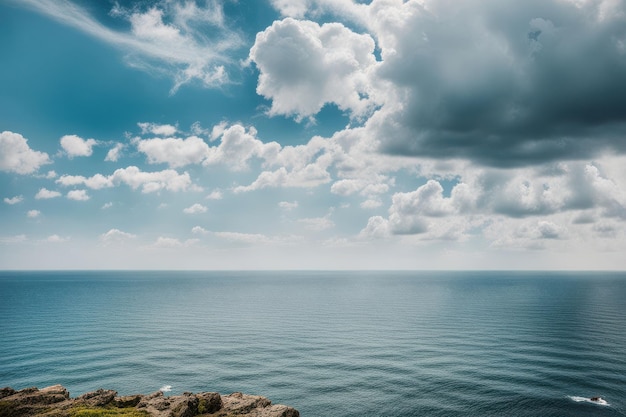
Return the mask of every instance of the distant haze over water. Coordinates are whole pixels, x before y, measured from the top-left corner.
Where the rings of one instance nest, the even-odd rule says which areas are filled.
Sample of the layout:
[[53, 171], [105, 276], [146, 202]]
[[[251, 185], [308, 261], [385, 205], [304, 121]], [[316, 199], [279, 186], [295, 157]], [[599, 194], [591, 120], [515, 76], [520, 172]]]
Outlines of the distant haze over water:
[[[74, 396], [99, 388], [116, 389], [120, 394], [147, 393], [163, 389], [167, 395], [188, 391], [244, 392], [268, 396], [273, 402], [288, 404], [300, 410], [302, 417], [428, 416], [626, 416], [626, 273], [484, 272], [145, 272], [0, 272], [0, 385], [16, 388], [64, 384]], [[583, 400], [600, 395], [609, 405], [603, 406]]]

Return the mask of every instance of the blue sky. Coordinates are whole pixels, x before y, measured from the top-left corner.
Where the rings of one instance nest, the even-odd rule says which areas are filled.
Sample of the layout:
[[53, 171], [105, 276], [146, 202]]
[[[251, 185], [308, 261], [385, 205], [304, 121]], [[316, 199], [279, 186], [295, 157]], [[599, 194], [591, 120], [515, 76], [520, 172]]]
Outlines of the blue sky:
[[553, 269], [625, 269], [626, 191], [626, 2], [618, 0], [465, 1], [439, 0], [267, 0], [251, 2], [225, 0], [97, 1], [78, 0], [10, 0], [0, 3], [0, 218], [0, 269]]

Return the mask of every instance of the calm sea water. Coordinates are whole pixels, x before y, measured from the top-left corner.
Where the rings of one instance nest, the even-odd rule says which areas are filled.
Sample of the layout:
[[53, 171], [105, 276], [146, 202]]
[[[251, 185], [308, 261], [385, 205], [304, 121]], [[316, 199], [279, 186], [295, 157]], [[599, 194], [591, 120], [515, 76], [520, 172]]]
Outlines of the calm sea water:
[[[25, 387], [63, 383], [73, 396], [102, 387], [124, 394], [153, 392], [169, 384], [172, 394], [188, 391], [245, 392], [267, 396], [275, 402], [297, 407], [304, 417], [397, 416], [626, 416], [626, 273], [535, 273], [481, 272], [461, 273], [333, 272], [0, 272], [0, 386]], [[579, 401], [589, 396], [602, 396], [611, 405], [605, 406]]]

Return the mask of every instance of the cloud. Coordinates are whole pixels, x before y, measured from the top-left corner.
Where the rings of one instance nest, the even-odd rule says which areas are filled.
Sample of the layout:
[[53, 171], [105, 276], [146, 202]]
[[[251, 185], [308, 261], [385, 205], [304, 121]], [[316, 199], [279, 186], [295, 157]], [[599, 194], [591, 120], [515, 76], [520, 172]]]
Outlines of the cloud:
[[360, 204], [360, 207], [366, 209], [374, 209], [379, 207], [383, 204], [381, 200], [375, 199], [368, 199]]
[[[253, 158], [264, 160], [270, 159], [280, 152], [281, 146], [275, 142], [264, 143], [256, 137], [257, 132], [254, 127], [246, 128], [238, 123], [228, 127], [224, 122], [218, 130], [214, 127], [211, 140], [221, 139], [219, 145], [211, 147], [202, 139], [197, 136], [191, 136], [184, 138], [155, 138], [143, 139], [137, 138], [133, 139], [133, 143], [139, 151], [147, 155], [149, 163], [165, 163], [174, 168], [194, 164], [202, 164], [206, 166], [217, 164], [223, 164], [231, 170], [240, 171], [248, 168], [248, 162]], [[145, 133], [151, 131], [142, 127]]]
[[[463, 242], [473, 239], [475, 243], [486, 242], [493, 248], [509, 248], [529, 250], [553, 249], [567, 252], [569, 247], [579, 247], [587, 242], [597, 242], [598, 238], [616, 242], [613, 232], [621, 229], [626, 218], [626, 197], [623, 166], [624, 156], [612, 156], [589, 162], [568, 161], [532, 167], [503, 169], [468, 166], [457, 171], [457, 176], [444, 180], [430, 180], [413, 191], [393, 193], [387, 216], [372, 216], [359, 234], [360, 239], [391, 239], [407, 243], [433, 240]], [[615, 243], [607, 244], [605, 250], [617, 250]]]
[[206, 166], [219, 163], [227, 166], [232, 170], [240, 171], [247, 168], [249, 160], [253, 158], [258, 158], [266, 160], [274, 158], [281, 151], [281, 146], [276, 142], [264, 143], [256, 137], [257, 133], [255, 127], [246, 128], [238, 123], [226, 128], [221, 131], [221, 138], [219, 146], [211, 147], [204, 163]]
[[206, 196], [206, 199], [213, 200], [219, 200], [223, 199], [223, 194], [221, 190], [217, 189], [216, 189]]
[[61, 193], [56, 191], [47, 190], [46, 188], [41, 188], [37, 193], [35, 196], [35, 199], [50, 199], [58, 197], [62, 196], [61, 195]]
[[347, 180], [352, 180], [361, 194], [368, 196], [383, 192], [393, 185], [393, 179], [379, 172], [400, 170], [404, 167], [415, 167], [415, 161], [408, 161], [379, 154], [370, 146], [361, 139], [356, 130], [345, 130], [335, 134], [330, 138], [315, 136], [303, 145], [281, 147], [281, 145], [265, 147], [260, 154], [263, 170], [251, 184], [233, 187], [235, 193], [247, 192], [271, 187], [312, 188], [331, 182], [334, 174]]
[[197, 188], [192, 183], [190, 176], [187, 172], [180, 174], [176, 171], [171, 169], [154, 172], [144, 172], [135, 166], [128, 167], [115, 170], [113, 174], [109, 176], [105, 176], [101, 174], [97, 174], [91, 177], [64, 175], [55, 181], [64, 186], [69, 186], [84, 185], [92, 189], [110, 188], [120, 184], [125, 184], [134, 189], [141, 187], [143, 193], [149, 193], [159, 191], [164, 189], [170, 191], [184, 191]]
[[623, 226], [611, 221], [603, 220], [593, 225], [592, 232], [593, 230], [594, 237], [598, 237], [604, 239], [616, 239], [623, 235]]
[[79, 201], [86, 201], [90, 199], [89, 195], [88, 195], [86, 190], [72, 190], [67, 193], [67, 198], [72, 200]]
[[135, 239], [137, 236], [133, 234], [125, 232], [115, 228], [114, 228], [100, 235], [99, 239], [103, 244], [108, 245], [117, 244], [121, 244], [129, 240]]
[[389, 221], [381, 216], [374, 216], [369, 218], [366, 226], [359, 234], [360, 237], [365, 238], [384, 238], [390, 236], [389, 225]]
[[229, 28], [224, 22], [221, 2], [214, 0], [208, 0], [204, 6], [199, 6], [194, 2], [179, 3], [165, 0], [151, 3], [149, 7], [142, 9], [138, 6], [128, 10], [116, 4], [111, 11], [112, 17], [124, 20], [128, 23], [130, 30], [114, 30], [104, 25], [97, 20], [86, 10], [69, 0], [24, 0], [18, 4], [31, 8], [60, 22], [78, 29], [100, 40], [119, 48], [126, 53], [126, 62], [131, 66], [153, 73], [169, 75], [174, 81], [173, 93], [182, 85], [194, 81], [206, 87], [216, 87], [229, 81], [225, 66], [235, 67], [228, 53], [239, 49], [243, 44], [242, 38], [237, 31]]
[[197, 164], [202, 162], [207, 156], [209, 152], [209, 146], [200, 138], [196, 136], [191, 136], [185, 139], [175, 138], [157, 138], [141, 140], [137, 140], [134, 142], [138, 150], [148, 156], [148, 163], [166, 163], [173, 168], [180, 167], [191, 164]]
[[[500, 219], [494, 220], [485, 230], [485, 235], [491, 239], [490, 247], [499, 248], [510, 248], [536, 250], [545, 250], [549, 244], [553, 245], [562, 240], [566, 242], [574, 231], [570, 231], [566, 226], [559, 224], [560, 220], [556, 218], [552, 220], [523, 219], [512, 221], [504, 221]], [[582, 236], [580, 229], [578, 233], [580, 239]]]
[[117, 162], [120, 156], [121, 151], [125, 148], [125, 145], [121, 143], [116, 143], [115, 146], [108, 151], [106, 157], [105, 156], [105, 161], [113, 162]]
[[192, 228], [192, 233], [195, 234], [205, 235], [211, 232], [199, 226], [196, 226]]
[[46, 238], [45, 241], [49, 243], [60, 243], [65, 242], [70, 239], [66, 237], [62, 237], [56, 234], [52, 235], [51, 235]]
[[46, 153], [32, 150], [28, 144], [28, 140], [19, 134], [8, 131], [3, 131], [0, 135], [0, 171], [10, 172], [14, 172], [18, 174], [30, 174], [36, 171], [43, 165], [51, 163], [51, 161]]
[[208, 208], [200, 204], [196, 203], [191, 206], [182, 210], [186, 214], [198, 214], [207, 212]]
[[236, 193], [248, 192], [271, 187], [292, 187], [309, 188], [330, 182], [330, 174], [325, 170], [314, 164], [309, 164], [301, 169], [297, 169], [290, 171], [283, 167], [273, 171], [263, 171], [254, 182], [247, 186], [237, 186], [232, 190]]
[[32, 218], [36, 218], [40, 216], [41, 214], [42, 213], [38, 210], [29, 210], [27, 213], [27, 217]]
[[308, 8], [307, 0], [271, 0], [272, 5], [278, 10], [279, 10], [282, 15], [297, 18], [303, 18]]
[[[392, 198], [392, 204], [389, 210], [388, 229], [392, 234], [407, 235], [426, 233], [429, 229], [430, 218], [441, 218], [460, 213], [460, 208], [464, 205], [462, 201], [464, 195], [458, 190], [463, 190], [465, 184], [457, 184], [453, 189], [450, 197], [444, 197], [443, 188], [439, 182], [434, 180], [430, 180], [413, 192], [401, 193], [395, 193]], [[373, 225], [368, 225], [372, 231], [380, 232], [381, 222], [375, 219]]]
[[23, 196], [21, 195], [17, 196], [15, 196], [10, 198], [6, 197], [5, 196], [4, 201], [6, 204], [13, 205], [17, 204], [23, 201]]
[[287, 211], [290, 211], [298, 207], [298, 205], [299, 205], [297, 201], [290, 202], [284, 201], [282, 201], [278, 203], [279, 207]]
[[383, 0], [375, 0], [369, 7], [371, 29], [375, 32], [381, 49], [382, 62], [375, 75], [391, 85], [383, 108], [367, 123], [371, 135], [382, 139], [381, 149], [389, 153], [440, 158], [461, 157], [492, 166], [531, 165], [553, 160], [586, 158], [608, 149], [622, 153], [626, 150], [620, 138], [626, 133], [623, 109], [626, 105], [626, 55], [624, 51], [624, 13], [600, 16], [597, 2], [574, 3], [558, 0], [519, 2], [466, 1], [461, 3], [443, 0], [425, 3], [413, 1], [391, 3]]
[[361, 181], [354, 179], [344, 179], [335, 182], [331, 187], [331, 192], [343, 196], [348, 196], [362, 189]]
[[111, 208], [113, 206], [113, 202], [108, 202], [104, 204], [104, 205], [100, 208], [104, 210]]
[[[352, 23], [372, 36], [380, 53], [375, 59], [373, 49], [357, 48], [356, 36], [347, 29], [337, 30], [340, 47], [326, 43], [323, 25], [288, 18], [277, 22], [259, 34], [249, 57], [260, 70], [257, 92], [272, 101], [270, 114], [294, 115], [298, 118], [314, 116], [325, 103], [333, 102], [350, 112], [358, 109], [357, 103], [374, 106], [374, 114], [364, 123], [363, 140], [377, 144], [380, 151], [388, 154], [443, 159], [458, 158], [489, 166], [503, 167], [537, 165], [547, 161], [589, 159], [607, 152], [626, 153], [626, 146], [621, 139], [626, 133], [623, 111], [626, 105], [626, 35], [623, 31], [626, 13], [624, 2], [615, 0], [581, 1], [548, 0], [524, 2], [471, 0], [460, 3], [448, 0], [422, 1], [374, 0], [367, 4], [341, 0], [272, 0], [274, 7], [286, 16], [319, 18], [327, 15]], [[348, 57], [353, 57], [353, 73], [341, 64]], [[337, 74], [328, 74], [326, 62], [337, 65]], [[294, 61], [296, 70], [286, 73]], [[343, 68], [351, 79], [343, 80]]]
[[359, 178], [342, 179], [335, 182], [331, 187], [331, 193], [343, 196], [348, 196], [358, 192], [362, 195], [371, 196], [385, 193], [389, 191], [390, 185], [388, 185], [394, 181], [386, 176], [378, 174], [373, 175], [369, 173], [369, 175]]
[[228, 123], [225, 121], [223, 121], [218, 124], [213, 126], [209, 136], [210, 141], [214, 141], [223, 135], [223, 134], [228, 126]]
[[[236, 193], [246, 192], [271, 187], [288, 187], [311, 188], [330, 182], [332, 178], [329, 169], [335, 164], [341, 176], [362, 175], [358, 172], [365, 172], [361, 177], [344, 181], [353, 181], [358, 185], [360, 194], [368, 197], [386, 192], [393, 183], [393, 178], [379, 174], [374, 166], [386, 166], [393, 170], [400, 169], [401, 164], [392, 164], [368, 147], [368, 154], [361, 152], [355, 138], [345, 139], [350, 133], [327, 139], [315, 137], [305, 144], [294, 146], [282, 146], [276, 142], [264, 142], [259, 139], [255, 128], [236, 124], [229, 126], [225, 123], [221, 123], [214, 140], [220, 139], [217, 146], [209, 146], [199, 137], [134, 139], [133, 142], [141, 152], [145, 153], [150, 163], [166, 163], [173, 167], [202, 163], [205, 166], [220, 164], [232, 171], [242, 171], [250, 169], [250, 161], [257, 160], [264, 169], [251, 184], [234, 186], [232, 190]], [[72, 178], [63, 178], [63, 182], [71, 182]], [[216, 193], [214, 197], [222, 196]], [[77, 179], [80, 183], [85, 180]], [[99, 179], [94, 177], [90, 181]]]
[[364, 115], [374, 104], [368, 74], [376, 61], [373, 53], [375, 46], [374, 40], [368, 35], [355, 33], [339, 23], [326, 23], [321, 26], [311, 21], [301, 21], [288, 18], [280, 21], [276, 21], [264, 31], [257, 34], [256, 41], [250, 52], [250, 60], [255, 63], [260, 72], [257, 93], [273, 101], [268, 114], [294, 116], [298, 120], [315, 115], [328, 103], [333, 103], [343, 110], [349, 111], [357, 115]]
[[273, 7], [280, 12], [282, 16], [297, 18], [302, 18], [306, 16], [317, 17], [327, 14], [331, 14], [337, 16], [341, 16], [360, 23], [364, 26], [367, 21], [365, 14], [367, 8], [365, 4], [361, 4], [352, 0], [270, 0]]
[[255, 234], [232, 232], [212, 232], [217, 237], [231, 242], [247, 244], [251, 244], [268, 243], [272, 242], [271, 238], [262, 234]]
[[167, 237], [158, 237], [155, 242], [150, 246], [153, 248], [159, 248], [163, 249], [174, 248], [178, 248], [183, 247], [183, 244], [179, 239]]
[[92, 189], [99, 189], [112, 187], [114, 184], [111, 177], [107, 177], [101, 174], [96, 174], [93, 176], [88, 178], [83, 176], [61, 175], [55, 182], [64, 186], [69, 186], [84, 185]]
[[61, 146], [69, 158], [80, 156], [87, 157], [92, 155], [93, 151], [93, 146], [97, 145], [97, 141], [94, 139], [83, 139], [76, 135], [64, 135], [60, 140]]
[[178, 131], [177, 127], [169, 124], [161, 124], [163, 125], [153, 123], [141, 122], [137, 124], [140, 128], [143, 134], [153, 134], [159, 136], [166, 136], [166, 137], [175, 135]]

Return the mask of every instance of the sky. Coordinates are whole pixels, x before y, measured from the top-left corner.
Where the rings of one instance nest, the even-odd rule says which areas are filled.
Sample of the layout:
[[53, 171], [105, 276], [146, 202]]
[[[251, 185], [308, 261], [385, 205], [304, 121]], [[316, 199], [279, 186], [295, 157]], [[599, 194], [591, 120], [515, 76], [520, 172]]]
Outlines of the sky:
[[623, 270], [626, 264], [626, 0], [149, 0], [2, 0], [0, 10], [0, 269], [510, 269]]

